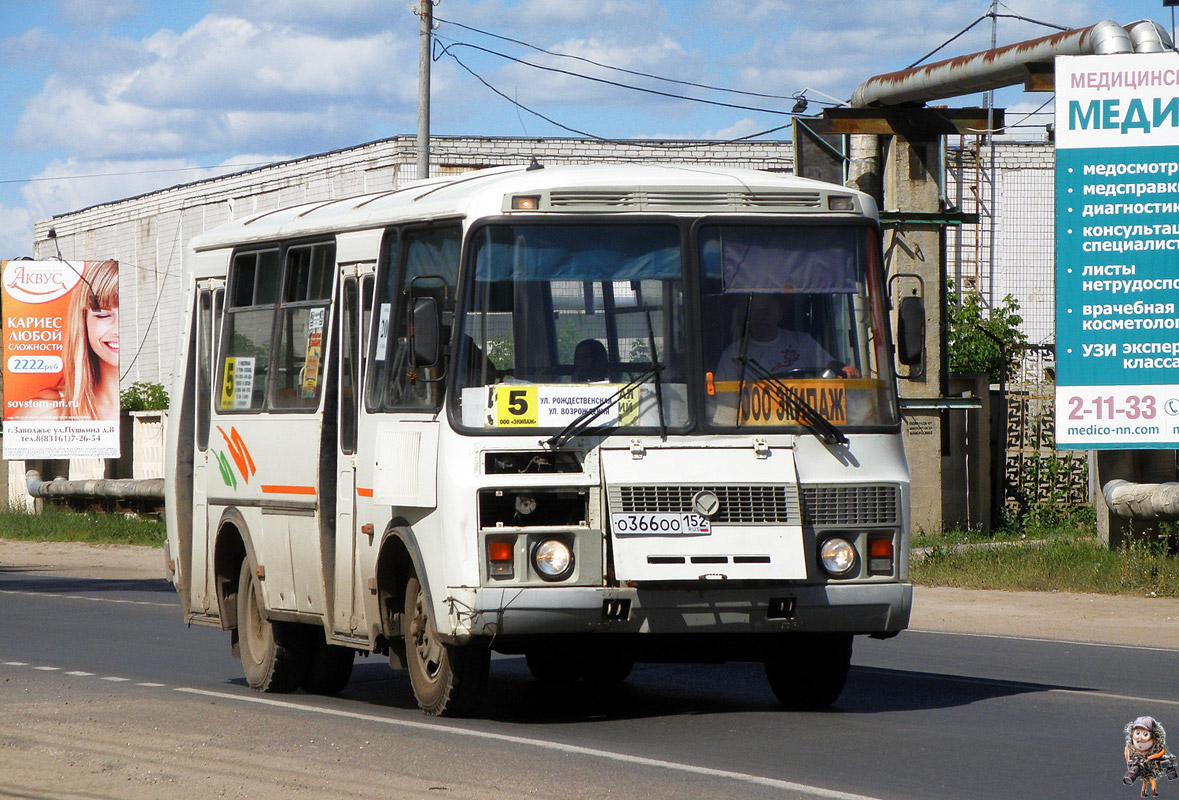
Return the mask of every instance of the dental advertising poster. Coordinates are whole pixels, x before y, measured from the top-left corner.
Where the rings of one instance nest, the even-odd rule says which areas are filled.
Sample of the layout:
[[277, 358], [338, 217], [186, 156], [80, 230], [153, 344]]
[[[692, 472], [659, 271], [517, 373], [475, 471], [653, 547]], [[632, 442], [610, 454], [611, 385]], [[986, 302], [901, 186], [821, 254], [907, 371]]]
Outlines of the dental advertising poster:
[[3, 326], [3, 458], [8, 459], [50, 459], [84, 457], [111, 458], [119, 457], [119, 328], [118, 263], [114, 261], [0, 261]]

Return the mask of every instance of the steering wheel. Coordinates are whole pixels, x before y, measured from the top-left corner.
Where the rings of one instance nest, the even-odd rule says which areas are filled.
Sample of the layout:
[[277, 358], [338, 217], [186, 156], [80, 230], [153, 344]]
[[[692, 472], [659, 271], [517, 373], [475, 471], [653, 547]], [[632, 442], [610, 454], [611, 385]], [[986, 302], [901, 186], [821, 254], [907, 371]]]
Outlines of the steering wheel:
[[835, 379], [845, 377], [843, 370], [846, 365], [832, 359], [824, 368], [812, 367], [779, 370], [772, 373], [772, 377], [790, 380], [812, 378]]

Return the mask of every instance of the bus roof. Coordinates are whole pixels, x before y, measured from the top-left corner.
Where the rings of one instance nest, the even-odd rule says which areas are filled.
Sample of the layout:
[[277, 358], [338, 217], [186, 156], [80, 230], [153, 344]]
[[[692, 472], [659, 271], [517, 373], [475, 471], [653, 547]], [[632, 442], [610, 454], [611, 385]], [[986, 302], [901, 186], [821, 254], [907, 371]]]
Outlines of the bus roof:
[[658, 213], [669, 214], [733, 213], [748, 214], [796, 212], [833, 213], [827, 197], [835, 195], [852, 201], [837, 213], [876, 218], [876, 206], [870, 196], [848, 188], [778, 173], [743, 169], [693, 165], [624, 165], [537, 167], [498, 167], [411, 183], [394, 190], [299, 205], [250, 215], [194, 237], [190, 246], [199, 251], [252, 243], [382, 227], [396, 222], [449, 218], [472, 218], [512, 213], [511, 198], [523, 195], [538, 198], [538, 206], [529, 212], [580, 214]]

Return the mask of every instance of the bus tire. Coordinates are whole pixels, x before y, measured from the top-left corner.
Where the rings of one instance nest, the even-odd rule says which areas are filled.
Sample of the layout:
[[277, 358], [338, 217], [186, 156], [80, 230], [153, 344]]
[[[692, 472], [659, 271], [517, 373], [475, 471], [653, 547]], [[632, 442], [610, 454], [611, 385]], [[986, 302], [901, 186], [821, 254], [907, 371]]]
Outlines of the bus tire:
[[429, 716], [462, 716], [474, 710], [482, 699], [486, 687], [490, 664], [490, 649], [484, 644], [451, 645], [439, 640], [426, 596], [416, 576], [411, 576], [407, 582], [402, 627], [406, 653], [406, 664], [415, 697], [422, 711]]
[[[329, 695], [338, 693], [346, 687], [350, 680], [353, 668], [355, 652], [352, 648], [326, 644], [321, 638], [316, 645], [310, 659], [306, 674], [301, 684], [302, 688], [309, 693]], [[322, 636], [321, 632], [312, 630], [313, 635]]]
[[310, 639], [299, 626], [268, 621], [263, 614], [254, 572], [248, 559], [243, 561], [239, 577], [237, 597], [237, 610], [239, 655], [248, 685], [256, 691], [272, 693], [286, 693], [298, 689], [307, 672]]
[[824, 708], [835, 702], [843, 690], [850, 666], [852, 651], [852, 634], [799, 634], [790, 636], [789, 646], [783, 647], [766, 659], [765, 670], [771, 689], [778, 700], [787, 708], [803, 710]]

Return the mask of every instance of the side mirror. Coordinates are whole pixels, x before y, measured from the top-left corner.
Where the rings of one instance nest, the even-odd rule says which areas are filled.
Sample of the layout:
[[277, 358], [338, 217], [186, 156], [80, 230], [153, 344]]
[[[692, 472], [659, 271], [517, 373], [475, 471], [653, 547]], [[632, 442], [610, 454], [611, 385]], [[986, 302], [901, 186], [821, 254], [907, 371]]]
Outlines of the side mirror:
[[414, 361], [418, 367], [433, 367], [439, 362], [441, 355], [440, 332], [440, 314], [437, 300], [432, 297], [420, 297], [415, 300], [413, 306], [411, 339]]
[[897, 317], [897, 335], [896, 339], [897, 359], [901, 365], [914, 366], [922, 364], [925, 334], [925, 311], [921, 297], [914, 295], [902, 297], [899, 305]]

